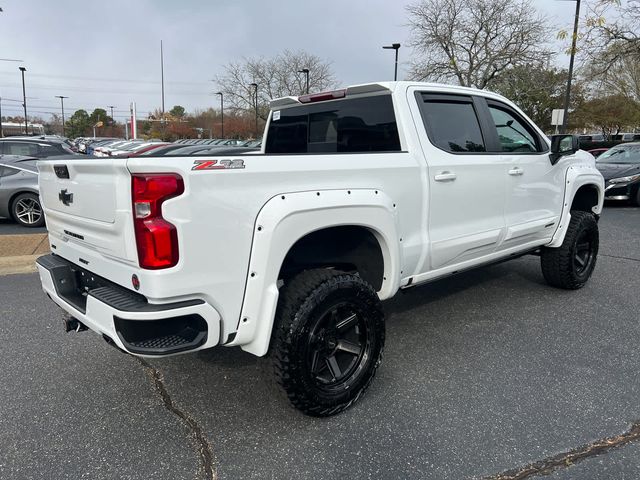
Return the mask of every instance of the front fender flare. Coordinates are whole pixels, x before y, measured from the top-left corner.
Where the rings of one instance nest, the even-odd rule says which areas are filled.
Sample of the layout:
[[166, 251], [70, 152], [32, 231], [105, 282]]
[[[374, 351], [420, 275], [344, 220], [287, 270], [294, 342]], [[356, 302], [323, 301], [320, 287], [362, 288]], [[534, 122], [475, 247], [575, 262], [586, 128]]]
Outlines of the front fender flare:
[[601, 174], [594, 166], [578, 164], [577, 165], [568, 166], [565, 179], [565, 192], [561, 217], [556, 231], [551, 241], [547, 246], [552, 248], [556, 248], [561, 246], [564, 240], [571, 217], [570, 210], [576, 194], [580, 188], [586, 185], [592, 185], [596, 187], [598, 191], [598, 203], [592, 210], [594, 214], [599, 215], [602, 211], [604, 200], [604, 180]]

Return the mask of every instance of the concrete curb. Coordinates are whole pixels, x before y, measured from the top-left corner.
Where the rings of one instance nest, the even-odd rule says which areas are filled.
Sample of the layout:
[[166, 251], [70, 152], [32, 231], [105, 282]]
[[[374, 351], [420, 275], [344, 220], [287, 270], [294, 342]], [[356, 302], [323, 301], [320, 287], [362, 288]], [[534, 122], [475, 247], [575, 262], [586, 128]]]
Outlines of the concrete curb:
[[0, 257], [12, 257], [43, 254], [49, 252], [48, 234], [44, 233], [38, 234], [30, 234], [4, 235], [0, 236]]
[[49, 248], [48, 235], [45, 233], [35, 234], [0, 235], [0, 275], [6, 275], [26, 273], [31, 273], [36, 271], [36, 267], [35, 262], [38, 257], [49, 252]]
[[0, 257], [0, 276], [5, 275], [31, 273], [37, 271], [36, 265], [35, 263], [37, 258], [44, 254], [31, 255], [26, 255], [6, 257]]

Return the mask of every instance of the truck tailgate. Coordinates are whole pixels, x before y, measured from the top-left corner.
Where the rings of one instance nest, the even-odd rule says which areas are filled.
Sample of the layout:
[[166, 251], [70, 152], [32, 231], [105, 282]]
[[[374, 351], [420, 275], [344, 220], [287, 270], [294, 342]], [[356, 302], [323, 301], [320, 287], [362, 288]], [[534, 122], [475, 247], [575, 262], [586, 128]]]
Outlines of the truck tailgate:
[[46, 216], [48, 230], [51, 235], [67, 242], [76, 243], [109, 257], [131, 262], [136, 260], [135, 238], [131, 218], [131, 178], [126, 166], [126, 159], [106, 159], [55, 160], [38, 162], [40, 194]]

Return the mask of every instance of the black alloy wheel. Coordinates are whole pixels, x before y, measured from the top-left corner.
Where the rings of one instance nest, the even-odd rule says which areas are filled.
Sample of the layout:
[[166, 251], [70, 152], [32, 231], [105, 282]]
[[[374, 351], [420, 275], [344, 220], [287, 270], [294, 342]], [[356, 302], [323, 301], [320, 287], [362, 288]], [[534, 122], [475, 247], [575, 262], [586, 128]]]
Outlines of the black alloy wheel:
[[385, 336], [384, 319], [380, 301], [374, 289], [357, 274], [328, 269], [306, 270], [286, 281], [280, 292], [280, 297], [268, 355], [261, 362], [291, 405], [306, 414], [314, 416], [330, 416], [345, 410], [358, 400], [370, 385], [382, 360]]
[[590, 270], [595, 257], [594, 256], [593, 239], [589, 230], [582, 230], [576, 240], [574, 251], [573, 267], [577, 276], [583, 276], [586, 272]]
[[581, 211], [570, 211], [571, 219], [561, 246], [556, 248], [542, 247], [541, 252], [541, 263], [543, 276], [549, 285], [559, 288], [568, 289], [577, 289], [583, 287], [592, 274], [596, 264], [599, 245], [599, 233], [596, 217], [592, 213]]
[[316, 387], [328, 391], [340, 391], [351, 387], [357, 380], [365, 364], [362, 360], [370, 356], [373, 344], [373, 333], [361, 315], [348, 302], [333, 307], [320, 316], [309, 336], [308, 351], [308, 367], [316, 383]]

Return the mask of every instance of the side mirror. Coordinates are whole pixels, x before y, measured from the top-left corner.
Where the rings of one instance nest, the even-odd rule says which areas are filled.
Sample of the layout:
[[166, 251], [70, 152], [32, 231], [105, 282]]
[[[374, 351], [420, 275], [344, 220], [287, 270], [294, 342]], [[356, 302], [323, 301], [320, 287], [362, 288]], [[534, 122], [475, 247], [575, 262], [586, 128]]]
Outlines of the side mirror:
[[551, 150], [550, 159], [553, 166], [559, 161], [562, 156], [573, 154], [579, 150], [579, 137], [576, 135], [553, 135], [551, 138]]

